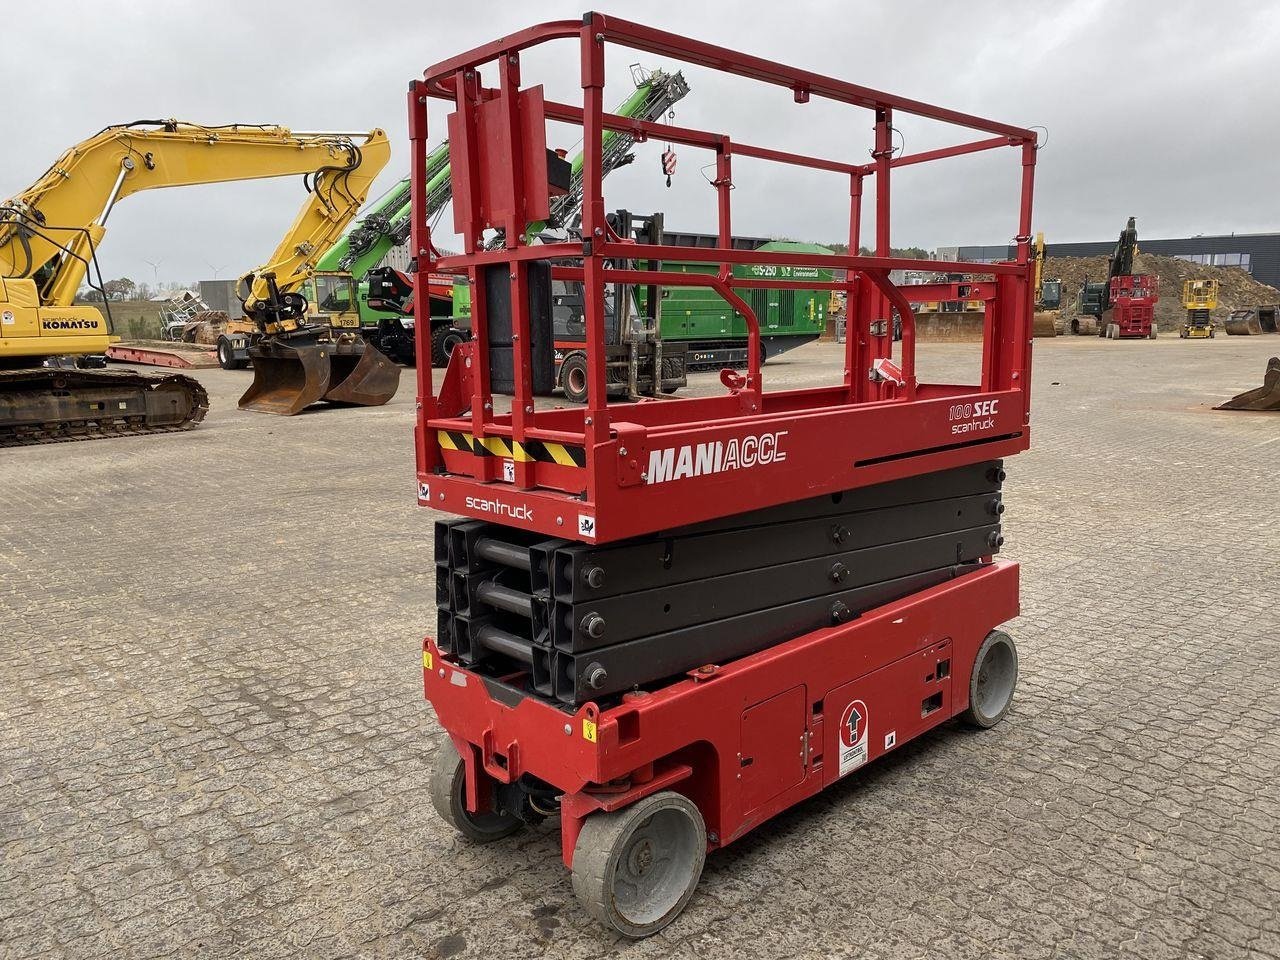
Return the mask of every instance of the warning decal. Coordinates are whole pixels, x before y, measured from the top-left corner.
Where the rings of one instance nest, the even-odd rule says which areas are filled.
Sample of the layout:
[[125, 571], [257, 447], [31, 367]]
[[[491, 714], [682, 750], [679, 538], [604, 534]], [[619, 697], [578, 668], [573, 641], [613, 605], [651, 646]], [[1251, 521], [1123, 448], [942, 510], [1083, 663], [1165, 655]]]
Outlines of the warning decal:
[[447, 450], [470, 452], [482, 457], [495, 456], [522, 462], [542, 462], [582, 468], [586, 464], [585, 448], [552, 442], [529, 439], [522, 443], [507, 438], [495, 436], [477, 438], [469, 432], [438, 430], [437, 440], [441, 447]]
[[845, 709], [841, 717], [839, 728], [840, 742], [838, 775], [843, 776], [864, 765], [868, 758], [867, 741], [869, 711], [862, 700], [853, 700]]

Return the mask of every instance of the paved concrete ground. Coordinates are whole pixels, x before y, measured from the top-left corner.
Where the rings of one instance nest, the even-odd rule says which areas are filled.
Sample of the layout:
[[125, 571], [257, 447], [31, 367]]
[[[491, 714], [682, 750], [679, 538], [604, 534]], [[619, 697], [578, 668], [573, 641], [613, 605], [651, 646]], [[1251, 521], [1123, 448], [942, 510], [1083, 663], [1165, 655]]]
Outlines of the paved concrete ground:
[[[482, 849], [464, 844], [435, 818], [426, 796], [426, 769], [442, 739], [420, 691], [419, 639], [432, 623], [431, 513], [415, 506], [411, 447], [412, 383], [385, 409], [331, 411], [282, 420], [234, 410], [247, 374], [201, 372], [215, 404], [205, 425], [191, 434], [7, 450], [0, 453], [0, 957], [599, 957], [1008, 957], [1280, 957], [1280, 786], [1277, 480], [1280, 476], [1280, 417], [1209, 412], [1210, 403], [1257, 383], [1276, 338], [1199, 342], [1038, 341], [1033, 452], [1010, 462], [1006, 552], [1024, 563], [1024, 615], [1010, 627], [1021, 645], [1023, 680], [1008, 722], [979, 735], [949, 724], [779, 818], [711, 860], [690, 910], [661, 936], [637, 945], [615, 943], [578, 910], [551, 825]], [[812, 345], [767, 369], [776, 382], [817, 383], [840, 369], [833, 347]], [[930, 346], [923, 370], [943, 377], [972, 367], [973, 345]]]

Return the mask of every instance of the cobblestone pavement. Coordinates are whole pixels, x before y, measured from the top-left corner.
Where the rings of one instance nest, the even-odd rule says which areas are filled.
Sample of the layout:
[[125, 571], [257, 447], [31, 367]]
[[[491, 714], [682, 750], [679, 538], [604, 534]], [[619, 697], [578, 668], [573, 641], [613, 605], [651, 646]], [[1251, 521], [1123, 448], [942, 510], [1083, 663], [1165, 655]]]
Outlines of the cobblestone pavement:
[[[411, 448], [412, 376], [387, 408], [327, 411], [284, 420], [234, 410], [247, 374], [202, 371], [214, 401], [209, 420], [190, 434], [6, 450], [0, 454], [0, 838], [0, 957], [599, 957], [1044, 957], [1280, 957], [1280, 786], [1277, 480], [1280, 476], [1280, 417], [1209, 412], [1211, 403], [1258, 383], [1275, 338], [1194, 342], [1038, 341], [1033, 451], [1009, 463], [1007, 553], [1023, 562], [1024, 615], [1010, 626], [1021, 646], [1023, 679], [1009, 720], [982, 734], [948, 723], [712, 857], [689, 911], [660, 936], [633, 946], [604, 935], [576, 905], [551, 824], [488, 847], [469, 847], [434, 817], [425, 774], [442, 738], [420, 693], [419, 639], [432, 623], [431, 513], [415, 506]], [[841, 365], [833, 347], [811, 345], [766, 369], [774, 383], [826, 381]], [[975, 366], [973, 345], [927, 346], [922, 372], [948, 376]], [[717, 390], [713, 375], [701, 375], [696, 390]]]

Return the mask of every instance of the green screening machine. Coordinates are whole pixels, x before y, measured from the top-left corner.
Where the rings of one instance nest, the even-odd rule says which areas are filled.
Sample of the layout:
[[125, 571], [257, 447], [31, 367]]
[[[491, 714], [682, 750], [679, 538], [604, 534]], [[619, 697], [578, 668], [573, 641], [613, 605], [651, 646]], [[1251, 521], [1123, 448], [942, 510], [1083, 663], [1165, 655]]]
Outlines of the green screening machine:
[[[695, 287], [665, 287], [662, 293], [660, 328], [663, 339], [687, 343], [690, 368], [737, 366], [747, 362], [748, 337], [745, 318], [712, 290]], [[828, 319], [830, 295], [826, 290], [751, 288], [738, 291], [754, 312], [760, 327], [762, 362], [822, 336]], [[831, 270], [776, 265], [734, 266], [733, 277], [768, 280], [831, 282]], [[742, 237], [733, 240], [736, 246], [763, 251], [833, 253], [827, 248], [813, 244]], [[662, 269], [674, 272], [716, 274], [718, 264], [692, 261], [664, 264]], [[715, 241], [714, 237], [667, 232], [667, 244], [696, 247]]]

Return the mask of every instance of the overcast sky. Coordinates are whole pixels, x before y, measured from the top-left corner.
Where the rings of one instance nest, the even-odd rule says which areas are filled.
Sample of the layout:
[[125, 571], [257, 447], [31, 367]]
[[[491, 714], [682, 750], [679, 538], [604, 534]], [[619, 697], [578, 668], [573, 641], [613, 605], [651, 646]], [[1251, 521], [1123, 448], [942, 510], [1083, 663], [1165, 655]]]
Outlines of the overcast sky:
[[[1134, 214], [1142, 238], [1280, 230], [1280, 83], [1280, 5], [1270, 2], [1033, 2], [820, 2], [816, 0], [657, 3], [612, 0], [603, 11], [881, 89], [1023, 126], [1044, 125], [1050, 136], [1039, 157], [1035, 220], [1050, 241], [1111, 239]], [[330, 2], [75, 0], [58, 5], [56, 21], [32, 1], [13, 4], [8, 11], [8, 36], [42, 39], [5, 45], [7, 150], [0, 152], [0, 198], [24, 189], [67, 147], [109, 124], [164, 117], [207, 123], [276, 123], [299, 129], [387, 129], [394, 154], [372, 195], [398, 181], [407, 166], [404, 90], [426, 65], [535, 22], [580, 16], [583, 2]], [[298, 178], [139, 193], [115, 208], [100, 254], [104, 275], [166, 281], [237, 275], [265, 260], [305, 198]], [[1005, 243], [1016, 228], [1017, 151], [1003, 151], [917, 167], [895, 175], [894, 245]], [[817, 102], [796, 107], [787, 92], [686, 67], [692, 91], [677, 107], [676, 123], [718, 129], [758, 144], [863, 162], [870, 142], [869, 112]], [[848, 182], [836, 175], [796, 173], [740, 159], [735, 163], [734, 226], [737, 233], [826, 241], [845, 239]], [[681, 147], [674, 186], [667, 190], [659, 173], [660, 143], [643, 145], [637, 163], [607, 181], [607, 203], [640, 211], [662, 209], [671, 229], [713, 230], [715, 197], [698, 170], [711, 156]], [[525, 56], [524, 82], [544, 81], [557, 99], [575, 98], [576, 51], [564, 42]], [[899, 121], [908, 152], [974, 137], [964, 131], [905, 118]], [[619, 103], [631, 89], [626, 64], [679, 67], [623, 51], [611, 60], [607, 105]], [[551, 145], [575, 146], [572, 133], [552, 130]], [[435, 142], [443, 130], [443, 111], [432, 115]]]

